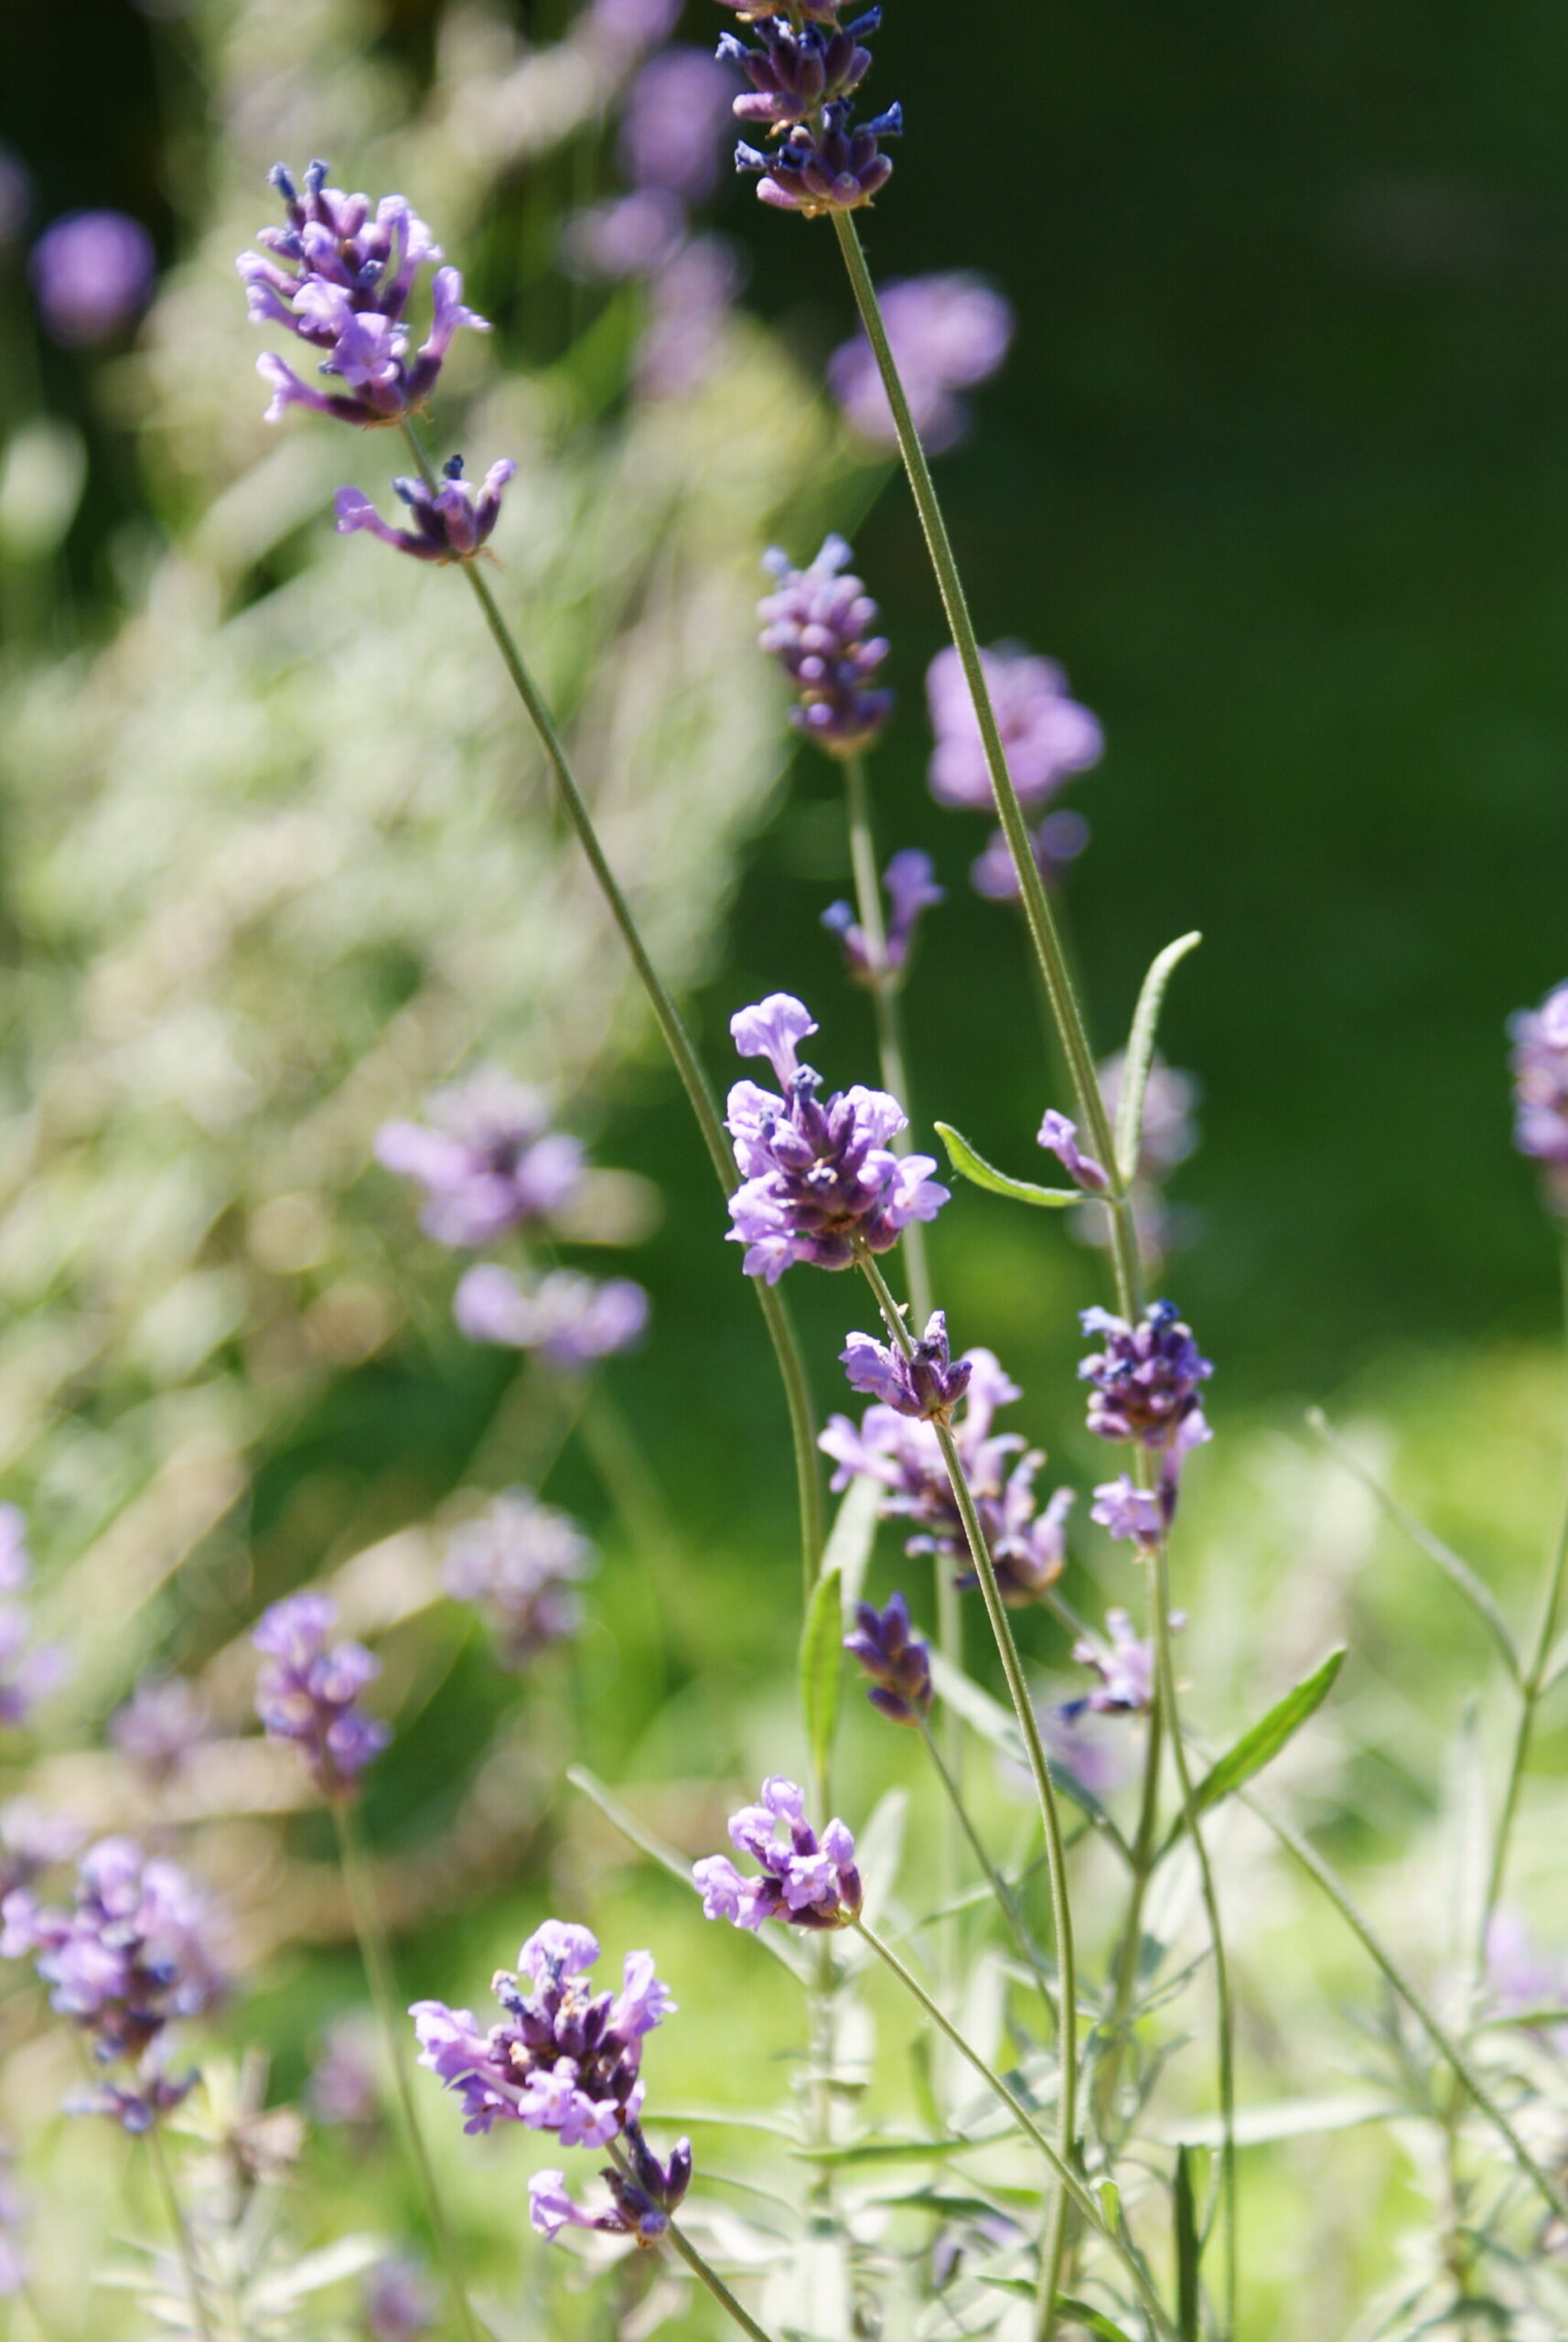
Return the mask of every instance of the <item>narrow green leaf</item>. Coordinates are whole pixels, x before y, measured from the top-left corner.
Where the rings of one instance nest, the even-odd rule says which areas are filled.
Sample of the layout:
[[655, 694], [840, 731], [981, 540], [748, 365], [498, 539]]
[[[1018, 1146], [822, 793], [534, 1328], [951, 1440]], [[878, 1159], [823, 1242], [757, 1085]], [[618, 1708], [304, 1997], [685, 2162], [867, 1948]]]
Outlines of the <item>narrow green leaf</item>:
[[[1342, 1646], [1330, 1654], [1314, 1674], [1294, 1688], [1231, 1747], [1193, 1788], [1193, 1805], [1197, 1814], [1207, 1811], [1249, 1781], [1276, 1756], [1328, 1696], [1346, 1653]], [[1160, 1849], [1155, 1861], [1162, 1861], [1182, 1836], [1186, 1820], [1178, 1817]]]
[[791, 2151], [796, 2159], [834, 2168], [861, 2168], [942, 2161], [953, 2154], [974, 2150], [992, 2143], [962, 2136], [935, 2137], [907, 2140], [876, 2139], [824, 2146], [798, 2145]]
[[1176, 2269], [1176, 2321], [1181, 2342], [1200, 2342], [1198, 2264], [1200, 2255], [1189, 2151], [1180, 2146], [1176, 2152], [1173, 2195], [1173, 2232]]
[[836, 1511], [822, 1557], [822, 1573], [838, 1572], [842, 1585], [842, 1612], [847, 1626], [853, 1622], [854, 1608], [860, 1599], [874, 1545], [884, 1489], [880, 1483], [867, 1475], [859, 1475], [850, 1483]]
[[1014, 1178], [995, 1168], [978, 1154], [961, 1135], [944, 1123], [937, 1122], [934, 1126], [947, 1150], [953, 1171], [981, 1187], [1036, 1208], [1061, 1209], [1085, 1201], [1084, 1192], [1076, 1188], [1053, 1188]]
[[[976, 1732], [1011, 1762], [1026, 1769], [1028, 1759], [1015, 1716], [934, 1648], [930, 1653], [931, 1676], [939, 1695]], [[1130, 1865], [1133, 1857], [1122, 1832], [1097, 1798], [1063, 1765], [1047, 1756], [1047, 1766], [1053, 1786], [1087, 1818]]]
[[1145, 976], [1135, 1011], [1123, 1063], [1115, 1138], [1117, 1164], [1123, 1186], [1130, 1185], [1135, 1176], [1142, 1142], [1142, 1129], [1146, 1090], [1165, 993], [1175, 969], [1201, 941], [1201, 934], [1195, 930], [1172, 942], [1155, 957]]
[[1103, 2342], [1129, 2342], [1123, 2328], [1116, 2325], [1103, 2313], [1078, 2298], [1060, 2294], [1056, 2296], [1055, 2309], [1058, 2315], [1081, 2326]]
[[800, 1685], [803, 1720], [815, 1770], [820, 1778], [828, 1770], [836, 1724], [843, 1665], [843, 1582], [840, 1569], [825, 1568], [817, 1584], [808, 1610], [800, 1649]]
[[983, 2270], [977, 2273], [979, 2283], [988, 2287], [1031, 2302], [1035, 2299], [1037, 2289], [1035, 2283], [1026, 2279], [992, 2274]]

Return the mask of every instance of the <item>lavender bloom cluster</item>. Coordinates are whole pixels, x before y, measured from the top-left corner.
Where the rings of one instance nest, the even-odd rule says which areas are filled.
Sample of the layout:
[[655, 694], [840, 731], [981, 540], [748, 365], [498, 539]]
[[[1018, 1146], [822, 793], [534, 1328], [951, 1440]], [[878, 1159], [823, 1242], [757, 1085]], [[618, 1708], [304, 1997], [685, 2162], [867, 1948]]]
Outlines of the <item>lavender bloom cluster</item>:
[[1520, 1152], [1541, 1165], [1546, 1174], [1549, 1197], [1555, 1210], [1568, 1211], [1568, 983], [1555, 989], [1538, 1010], [1518, 1012], [1509, 1021], [1515, 1104], [1514, 1144]]
[[815, 1932], [847, 1927], [860, 1913], [863, 1895], [853, 1835], [841, 1819], [831, 1820], [819, 1837], [806, 1820], [804, 1791], [782, 1776], [770, 1776], [762, 1783], [759, 1804], [742, 1808], [728, 1820], [731, 1843], [758, 1864], [759, 1876], [745, 1876], [725, 1855], [705, 1857], [693, 1865], [693, 1879], [703, 1896], [704, 1915], [755, 1932], [771, 1918]]
[[[1128, 1612], [1118, 1607], [1106, 1613], [1107, 1646], [1084, 1638], [1074, 1643], [1072, 1660], [1090, 1669], [1098, 1679], [1096, 1687], [1081, 1699], [1068, 1704], [1058, 1713], [1069, 1721], [1086, 1709], [1096, 1714], [1146, 1714], [1154, 1707], [1155, 1659], [1153, 1642], [1138, 1638]], [[1172, 1611], [1169, 1623], [1174, 1632], [1186, 1625], [1185, 1613]]]
[[358, 1641], [331, 1642], [338, 1610], [326, 1595], [303, 1592], [271, 1606], [252, 1631], [252, 1643], [264, 1656], [256, 1684], [255, 1709], [269, 1738], [296, 1746], [319, 1791], [331, 1802], [355, 1795], [360, 1774], [391, 1741], [390, 1727], [360, 1711], [359, 1698], [380, 1672], [380, 1661]]
[[376, 1157], [386, 1169], [413, 1179], [426, 1193], [420, 1224], [436, 1241], [457, 1248], [481, 1247], [512, 1231], [540, 1227], [578, 1200], [586, 1166], [580, 1141], [550, 1128], [548, 1102], [542, 1093], [489, 1066], [429, 1098], [424, 1123], [399, 1119], [382, 1125], [375, 1140]]
[[394, 549], [436, 565], [472, 560], [483, 551], [499, 517], [502, 489], [516, 473], [516, 462], [503, 458], [490, 467], [478, 489], [463, 478], [464, 457], [455, 454], [442, 467], [442, 486], [434, 489], [422, 479], [403, 477], [393, 478], [393, 491], [413, 514], [413, 529], [397, 529], [383, 521], [361, 490], [348, 485], [338, 491], [335, 503], [337, 531], [340, 535], [364, 531]]
[[59, 1686], [69, 1671], [65, 1655], [59, 1648], [36, 1644], [31, 1617], [23, 1599], [32, 1583], [32, 1564], [27, 1546], [26, 1520], [18, 1506], [0, 1503], [0, 1727], [17, 1728], [26, 1723], [38, 1703]]
[[[993, 285], [965, 271], [890, 280], [877, 290], [884, 323], [915, 423], [929, 456], [946, 451], [964, 437], [971, 416], [961, 392], [978, 387], [1000, 370], [1011, 343], [1015, 320], [1008, 302]], [[863, 332], [835, 349], [827, 365], [828, 386], [853, 429], [879, 447], [897, 447], [897, 430], [874, 350]]]
[[[1103, 752], [1103, 735], [1096, 717], [1067, 693], [1065, 674], [1057, 663], [1007, 644], [982, 651], [982, 663], [1014, 786], [1026, 812], [1039, 813], [1069, 778], [1097, 765]], [[929, 768], [929, 790], [938, 802], [953, 810], [993, 811], [994, 795], [973, 705], [957, 651], [950, 647], [937, 655], [927, 672], [927, 697], [935, 746]], [[1032, 836], [1036, 861], [1047, 876], [1081, 849], [1088, 836], [1079, 816], [1071, 816], [1071, 833], [1062, 831], [1060, 812], [1041, 821]], [[997, 831], [972, 873], [978, 891], [997, 899], [1016, 894], [1017, 884], [1005, 838]]]
[[944, 1311], [934, 1311], [921, 1337], [910, 1346], [908, 1353], [858, 1331], [850, 1335], [841, 1359], [853, 1389], [871, 1396], [897, 1413], [917, 1420], [946, 1419], [968, 1388], [974, 1367], [972, 1358], [951, 1359]]
[[1133, 1444], [1162, 1457], [1156, 1487], [1152, 1490], [1139, 1487], [1127, 1473], [1096, 1488], [1091, 1517], [1117, 1538], [1131, 1540], [1147, 1551], [1159, 1543], [1174, 1518], [1184, 1456], [1212, 1436], [1201, 1407], [1201, 1386], [1214, 1371], [1172, 1303], [1162, 1300], [1150, 1305], [1137, 1327], [1099, 1307], [1080, 1313], [1084, 1333], [1103, 1337], [1104, 1348], [1080, 1362], [1079, 1377], [1094, 1385], [1089, 1402], [1088, 1428], [1108, 1441]]
[[295, 404], [362, 425], [395, 424], [428, 399], [458, 329], [489, 330], [488, 322], [462, 305], [462, 276], [453, 266], [437, 267], [432, 282], [433, 320], [429, 337], [413, 354], [406, 314], [421, 269], [443, 257], [428, 229], [401, 195], [384, 198], [371, 218], [369, 198], [328, 187], [328, 166], [317, 160], [306, 170], [302, 193], [281, 163], [269, 175], [285, 205], [285, 224], [259, 231], [260, 252], [246, 252], [237, 261], [253, 322], [283, 326], [314, 350], [323, 351], [317, 371], [341, 387], [327, 392], [306, 385], [281, 358], [269, 351], [257, 360], [257, 371], [274, 389], [266, 419], [276, 422]]
[[843, 1648], [858, 1660], [872, 1687], [866, 1694], [871, 1703], [896, 1724], [918, 1727], [929, 1713], [934, 1698], [928, 1644], [912, 1629], [906, 1600], [901, 1592], [896, 1592], [883, 1612], [865, 1601], [856, 1606], [856, 1629], [843, 1638]]
[[444, 1572], [446, 1588], [455, 1598], [473, 1604], [491, 1628], [501, 1665], [521, 1671], [547, 1646], [574, 1636], [582, 1622], [582, 1601], [576, 1585], [594, 1566], [594, 1547], [571, 1517], [520, 1489], [500, 1494], [482, 1517], [456, 1531], [448, 1545]]
[[[958, 1364], [969, 1370], [962, 1412], [953, 1419], [953, 1438], [982, 1522], [1003, 1599], [1014, 1607], [1037, 1600], [1061, 1575], [1066, 1561], [1065, 1523], [1075, 1495], [1064, 1486], [1040, 1509], [1033, 1485], [1045, 1459], [1041, 1450], [1026, 1450], [1021, 1435], [993, 1432], [994, 1413], [1022, 1396], [990, 1349], [969, 1349]], [[962, 1587], [973, 1586], [965, 1533], [933, 1425], [885, 1401], [867, 1409], [859, 1427], [843, 1415], [832, 1416], [818, 1443], [834, 1462], [833, 1488], [841, 1491], [858, 1475], [869, 1476], [883, 1488], [882, 1516], [908, 1520], [916, 1531], [904, 1546], [907, 1554], [937, 1553], [955, 1567]]]
[[416, 2342], [435, 2327], [438, 2313], [437, 2296], [421, 2263], [403, 2258], [392, 2258], [378, 2264], [365, 2279], [362, 2294], [363, 2323], [368, 2342]]
[[212, 1735], [213, 1722], [210, 1711], [196, 1687], [182, 1676], [151, 1676], [137, 1685], [130, 1700], [110, 1717], [106, 1735], [116, 1750], [155, 1786], [169, 1780]]
[[757, 606], [764, 627], [759, 647], [775, 657], [797, 686], [798, 699], [789, 714], [793, 725], [825, 752], [841, 757], [859, 754], [876, 742], [892, 711], [893, 693], [875, 681], [890, 646], [874, 631], [880, 613], [858, 577], [848, 573], [854, 552], [843, 537], [831, 533], [808, 569], [797, 569], [785, 553], [775, 547], [764, 556], [764, 566], [776, 579], [776, 589]]
[[145, 227], [131, 216], [113, 209], [84, 209], [60, 216], [45, 230], [28, 255], [28, 271], [40, 317], [52, 338], [69, 348], [88, 348], [112, 338], [133, 322], [148, 299], [157, 272], [153, 241]]
[[894, 985], [902, 981], [908, 963], [918, 922], [925, 910], [945, 900], [945, 889], [935, 882], [932, 859], [920, 849], [905, 849], [894, 855], [882, 876], [887, 901], [884, 962], [877, 966], [869, 940], [848, 902], [837, 902], [822, 914], [822, 924], [839, 938], [846, 966], [854, 980], [874, 989], [882, 984]]
[[223, 1988], [211, 1940], [211, 1917], [206, 1899], [185, 1871], [172, 1862], [149, 1858], [127, 1837], [100, 1841], [81, 1861], [71, 1909], [41, 1907], [26, 1887], [8, 1894], [1, 1910], [0, 1957], [34, 1959], [37, 1973], [50, 1989], [50, 2005], [89, 2036], [95, 2062], [125, 2070], [76, 2105], [76, 2111], [107, 2112], [130, 2132], [144, 2132], [188, 2094], [196, 2076], [171, 2078], [162, 2068], [159, 2053], [167, 2025], [209, 2009]]
[[471, 1341], [537, 1352], [562, 1372], [575, 1372], [632, 1346], [645, 1331], [649, 1316], [648, 1294], [632, 1280], [618, 1278], [597, 1282], [576, 1271], [554, 1270], [529, 1290], [514, 1273], [497, 1263], [480, 1263], [466, 1273], [454, 1295], [454, 1316], [460, 1331]]
[[851, 100], [870, 67], [870, 53], [860, 45], [881, 22], [877, 6], [845, 25], [840, 22], [844, 0], [814, 0], [799, 10], [800, 23], [770, 7], [736, 6], [737, 16], [758, 33], [761, 48], [749, 48], [730, 32], [721, 37], [718, 56], [742, 68], [753, 88], [734, 102], [737, 119], [767, 129], [775, 143], [764, 151], [742, 142], [735, 149], [737, 171], [759, 175], [758, 197], [771, 206], [810, 218], [866, 207], [892, 175], [892, 160], [879, 152], [879, 140], [902, 132], [902, 109], [897, 104], [860, 126], [852, 120]]
[[773, 1284], [796, 1262], [836, 1270], [853, 1266], [861, 1252], [886, 1252], [910, 1221], [933, 1219], [950, 1192], [931, 1178], [936, 1159], [923, 1155], [895, 1155], [887, 1144], [908, 1123], [901, 1106], [886, 1093], [857, 1087], [818, 1101], [821, 1076], [797, 1059], [797, 1043], [819, 1029], [801, 1002], [779, 993], [733, 1016], [730, 1027], [739, 1054], [770, 1060], [783, 1095], [773, 1094], [746, 1080], [733, 1086], [727, 1102], [727, 1123], [744, 1183], [731, 1198], [732, 1240], [746, 1245], [743, 1270]]

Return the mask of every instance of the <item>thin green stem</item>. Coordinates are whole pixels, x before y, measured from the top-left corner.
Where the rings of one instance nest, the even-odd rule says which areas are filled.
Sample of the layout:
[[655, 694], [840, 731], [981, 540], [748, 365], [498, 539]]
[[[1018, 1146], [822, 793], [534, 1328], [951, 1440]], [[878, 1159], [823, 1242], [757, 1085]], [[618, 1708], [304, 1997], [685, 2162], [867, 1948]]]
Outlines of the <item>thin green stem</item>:
[[[1070, 1073], [1080, 1121], [1090, 1140], [1090, 1153], [1110, 1167], [1116, 1164], [1113, 1135], [1101, 1093], [1087, 1028], [1053, 911], [1035, 856], [1024, 811], [1011, 778], [966, 596], [928, 461], [897, 369], [853, 214], [834, 211], [833, 223], [854, 298], [889, 401], [901, 453], [951, 635], [970, 690], [1001, 821], [1018, 879], [1025, 913]], [[1125, 1197], [1109, 1198], [1112, 1256], [1119, 1305], [1129, 1319], [1141, 1314], [1142, 1274], [1135, 1231]]]
[[155, 2121], [146, 2133], [150, 2157], [186, 2281], [193, 2318], [203, 2342], [215, 2342], [206, 2306], [203, 2285], [193, 2242], [179, 2200], [158, 2122]]
[[1054, 2025], [1060, 2022], [1051, 1984], [1043, 1968], [1015, 1896], [991, 1859], [927, 1719], [920, 1719], [919, 1730], [964, 1836], [988, 1884], [1019, 1953], [1031, 1971]]
[[1163, 1708], [1158, 1703], [1148, 1716], [1139, 1820], [1133, 1849], [1132, 1883], [1127, 1914], [1118, 1949], [1112, 2012], [1106, 2029], [1106, 2047], [1096, 2075], [1095, 2096], [1101, 2131], [1107, 2133], [1114, 2119], [1114, 2100], [1130, 2033], [1142, 1941], [1142, 1916], [1157, 1843], [1160, 1765], [1163, 1743]]
[[[1059, 1988], [1059, 2163], [1069, 2165], [1075, 2149], [1078, 2049], [1076, 1961], [1066, 1861], [1057, 1799], [1041, 1735], [982, 1523], [950, 1423], [939, 1415], [933, 1423], [1024, 1742], [1044, 1825]], [[912, 1348], [908, 1328], [875, 1258], [863, 1248], [859, 1261], [895, 1346], [907, 1357]], [[1065, 2243], [1065, 2218], [1053, 2219], [1054, 2259], [1058, 2267]], [[1057, 2269], [1048, 2267], [1050, 2312], [1047, 2318], [1047, 2341], [1057, 2287]]]
[[[753, 2342], [773, 2342], [766, 2330], [754, 2319], [671, 2216], [664, 2233], [698, 2279]], [[618, 2141], [611, 2141], [607, 2151], [622, 2174], [635, 2184], [635, 2174]]]
[[[542, 747], [563, 804], [629, 956], [684, 1088], [718, 1180], [727, 1196], [736, 1176], [719, 1106], [682, 1016], [648, 953], [633, 912], [609, 865], [555, 721], [477, 563], [465, 562], [462, 571]], [[814, 1418], [804, 1361], [786, 1305], [773, 1290], [757, 1279], [756, 1291], [779, 1365], [791, 1422], [800, 1509], [804, 1588], [809, 1600], [823, 1544], [822, 1502]], [[405, 420], [404, 435], [427, 485], [435, 486], [435, 475], [416, 430]]]
[[407, 2026], [396, 1987], [390, 1947], [383, 1928], [355, 1819], [349, 1808], [337, 1801], [331, 1809], [337, 1833], [342, 1874], [366, 1975], [390, 2059], [409, 2154], [424, 2200], [429, 2224], [466, 2342], [481, 2342], [467, 2295], [460, 2261], [431, 2165], [413, 2091], [406, 2054]]
[[1065, 2195], [1070, 2198], [1092, 2230], [1113, 2250], [1126, 2269], [1151, 2319], [1166, 2342], [1175, 2342], [1174, 2329], [1137, 2254], [1107, 2222], [1090, 2190], [1037, 2125], [1026, 2106], [957, 2028], [897, 1952], [861, 1918], [850, 1923], [926, 2012], [950, 2044], [995, 2094], [1050, 2165]]

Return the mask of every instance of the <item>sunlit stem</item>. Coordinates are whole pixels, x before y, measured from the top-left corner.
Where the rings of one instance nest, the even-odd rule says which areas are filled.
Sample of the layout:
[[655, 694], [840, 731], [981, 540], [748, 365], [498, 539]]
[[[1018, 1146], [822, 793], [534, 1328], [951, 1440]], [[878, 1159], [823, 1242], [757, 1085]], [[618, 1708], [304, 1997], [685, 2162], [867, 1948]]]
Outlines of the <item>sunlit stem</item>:
[[467, 2295], [460, 2262], [424, 2138], [408, 2068], [409, 2025], [397, 1991], [390, 1948], [383, 1928], [354, 1810], [339, 1799], [332, 1804], [343, 1878], [366, 1976], [391, 2065], [408, 2154], [424, 2204], [427, 2218], [466, 2342], [480, 2342], [480, 2336]]
[[[611, 868], [550, 707], [535, 682], [477, 561], [459, 564], [539, 739], [564, 808], [630, 958], [687, 1095], [719, 1182], [728, 1195], [736, 1176], [718, 1103], [676, 1004], [651, 962], [629, 905]], [[823, 1542], [822, 1504], [815, 1424], [803, 1359], [784, 1302], [760, 1280], [753, 1280], [783, 1379], [791, 1423], [800, 1521], [803, 1581], [807, 1600], [814, 1585]], [[403, 432], [424, 481], [434, 489], [437, 480], [417, 433], [405, 419]]]
[[1143, 1912], [1157, 1842], [1160, 1763], [1163, 1737], [1163, 1703], [1157, 1702], [1148, 1717], [1139, 1820], [1133, 1849], [1132, 1884], [1128, 1910], [1118, 1949], [1112, 2012], [1106, 2025], [1106, 2046], [1096, 2072], [1095, 2095], [1100, 2129], [1106, 2133], [1114, 2122], [1116, 2094], [1130, 2034], [1142, 1945]]
[[1175, 2342], [1175, 2331], [1140, 2260], [1122, 2237], [1109, 2226], [1089, 2188], [1045, 2135], [1022, 2100], [962, 2035], [896, 1951], [862, 1918], [850, 1923], [910, 1993], [957, 2051], [991, 2089], [1050, 2165], [1063, 2194], [1071, 2199], [1092, 2230], [1112, 2248], [1125, 2267], [1152, 2321], [1165, 2342]]
[[[754, 2319], [671, 2216], [665, 2233], [682, 2260], [738, 2326], [756, 2342], [773, 2342], [766, 2330]], [[624, 2175], [635, 2185], [635, 2175], [618, 2142], [611, 2141], [608, 2151]]]
[[[933, 1423], [1021, 1733], [1044, 1826], [1059, 1987], [1059, 2144], [1056, 2159], [1065, 2168], [1070, 2162], [1076, 2140], [1077, 1993], [1073, 1931], [1059, 1814], [1043, 1741], [983, 1530], [950, 1424], [939, 1415]], [[895, 1345], [907, 1359], [913, 1350], [908, 1330], [874, 1256], [862, 1247], [859, 1262]], [[1066, 2240], [1066, 2202], [1059, 2197], [1047, 2263], [1047, 2334], [1053, 2317], [1058, 2274]]]
[[1054, 1992], [1040, 1961], [1015, 1894], [991, 1859], [928, 1721], [922, 1717], [918, 1727], [962, 1832], [986, 1880], [1019, 1953], [1031, 1971], [1054, 2024], [1059, 2022]]
[[146, 2133], [150, 2157], [185, 2279], [193, 2318], [202, 2342], [214, 2342], [213, 2329], [207, 2312], [202, 2277], [198, 2263], [194, 2244], [180, 2202], [158, 2122], [155, 2119]]

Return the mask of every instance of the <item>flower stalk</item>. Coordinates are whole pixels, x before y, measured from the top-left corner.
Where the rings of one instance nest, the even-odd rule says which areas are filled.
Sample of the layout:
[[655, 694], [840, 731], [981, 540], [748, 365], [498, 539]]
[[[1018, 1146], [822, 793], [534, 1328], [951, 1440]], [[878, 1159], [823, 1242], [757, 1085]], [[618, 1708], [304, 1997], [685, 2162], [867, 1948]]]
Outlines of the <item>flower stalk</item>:
[[194, 2323], [202, 2342], [216, 2342], [206, 2305], [204, 2286], [197, 2258], [194, 2242], [181, 2205], [158, 2121], [153, 2121], [146, 2133], [149, 2155], [183, 2272]]

